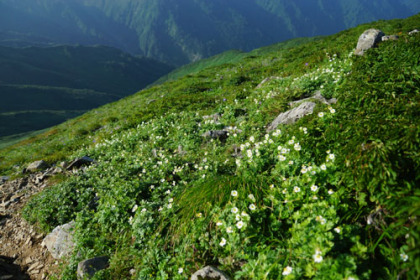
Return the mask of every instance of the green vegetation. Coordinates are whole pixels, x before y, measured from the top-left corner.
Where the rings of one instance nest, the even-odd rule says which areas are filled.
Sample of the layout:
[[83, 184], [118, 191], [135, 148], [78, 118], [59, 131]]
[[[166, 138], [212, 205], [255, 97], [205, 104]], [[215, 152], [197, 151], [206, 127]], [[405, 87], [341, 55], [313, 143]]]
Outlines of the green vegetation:
[[[407, 36], [407, 32], [419, 26], [420, 14], [407, 19], [377, 22], [289, 48], [269, 48], [225, 65], [219, 65], [161, 84], [92, 111], [14, 146], [1, 150], [0, 169], [3, 174], [13, 174], [16, 163], [23, 166], [33, 160], [44, 159], [51, 163], [84, 155], [94, 158], [98, 163], [36, 195], [23, 210], [24, 217], [47, 232], [62, 223], [76, 220], [76, 249], [60, 278], [74, 279], [78, 260], [101, 255], [111, 256], [111, 267], [95, 275], [95, 279], [187, 279], [198, 268], [211, 264], [217, 266], [235, 279], [418, 279], [420, 272], [420, 222], [420, 194], [418, 189], [420, 177], [420, 99], [420, 35]], [[339, 101], [334, 105], [318, 104], [314, 112], [295, 123], [267, 132], [266, 127], [279, 113], [288, 109], [288, 102], [301, 99], [317, 90], [327, 98], [335, 97]], [[400, 40], [384, 42], [361, 58], [351, 55], [359, 36], [366, 28], [378, 27], [388, 34], [400, 34]], [[223, 141], [201, 137], [204, 132], [229, 127], [229, 137]], [[216, 113], [221, 114], [220, 120], [202, 117]], [[278, 77], [256, 88], [265, 77]]]
[[[35, 47], [25, 48], [14, 48], [0, 47], [0, 97], [2, 101], [0, 105], [0, 137], [9, 136], [46, 128], [57, 124], [81, 114], [88, 110], [119, 99], [143, 88], [171, 70], [170, 66], [150, 59], [142, 58], [137, 58], [112, 48], [100, 46], [94, 47], [70, 46], [56, 46], [58, 47], [40, 48]], [[4, 138], [0, 141], [0, 145], [7, 145]]]

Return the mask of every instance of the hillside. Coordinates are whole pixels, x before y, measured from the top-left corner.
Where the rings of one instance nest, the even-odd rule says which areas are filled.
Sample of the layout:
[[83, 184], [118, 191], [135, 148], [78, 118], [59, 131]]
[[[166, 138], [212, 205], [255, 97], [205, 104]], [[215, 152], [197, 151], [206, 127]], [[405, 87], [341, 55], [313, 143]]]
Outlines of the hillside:
[[2, 101], [0, 105], [0, 137], [8, 136], [46, 128], [82, 114], [88, 110], [119, 99], [143, 88], [171, 70], [170, 66], [150, 59], [134, 57], [128, 54], [113, 48], [100, 46], [91, 47], [77, 46], [57, 46], [45, 48], [38, 47], [16, 48], [0, 47], [0, 97]]
[[[61, 270], [33, 267], [62, 279], [75, 279], [79, 261], [100, 256], [109, 256], [109, 267], [96, 273], [93, 279], [188, 279], [199, 269], [211, 264], [231, 279], [417, 279], [420, 275], [419, 223], [420, 207], [420, 139], [420, 68], [420, 33], [407, 34], [420, 26], [420, 14], [403, 20], [379, 21], [287, 48], [270, 46], [237, 59], [229, 59], [229, 64], [219, 64], [146, 89], [112, 104], [108, 104], [61, 124], [42, 134], [0, 151], [0, 174], [11, 176], [10, 181], [16, 178], [21, 184], [22, 169], [35, 160], [44, 160], [58, 170], [54, 175], [35, 174], [41, 191], [23, 207], [22, 216], [44, 234], [51, 232], [56, 226], [74, 221], [75, 250], [61, 261]], [[398, 34], [400, 39], [385, 41], [361, 56], [353, 55], [360, 34], [370, 28], [380, 28], [386, 35]], [[314, 106], [313, 112], [295, 121], [275, 126], [271, 123], [279, 114], [303, 106]], [[59, 172], [74, 159], [87, 155], [95, 162], [82, 168]], [[28, 267], [19, 257], [15, 263]], [[16, 203], [12, 195], [9, 205]], [[26, 198], [22, 190], [21, 202]], [[35, 245], [41, 242], [30, 239]]]
[[87, 45], [98, 44], [112, 46], [133, 54], [146, 56], [178, 66], [212, 56], [231, 49], [239, 49], [249, 51], [258, 47], [297, 37], [307, 37], [331, 34], [362, 23], [381, 19], [404, 18], [420, 11], [419, 1], [407, 0], [396, 1], [390, 0], [363, 1], [359, 0], [300, 0], [296, 1], [274, 0], [232, 0], [228, 1], [216, 0], [211, 1], [201, 0], [164, 0], [146, 1], [128, 0], [124, 1], [104, 0], [77, 0], [73, 1], [43, 0], [36, 1], [28, 0], [0, 0], [0, 45], [17, 46], [63, 44], [82, 44]]

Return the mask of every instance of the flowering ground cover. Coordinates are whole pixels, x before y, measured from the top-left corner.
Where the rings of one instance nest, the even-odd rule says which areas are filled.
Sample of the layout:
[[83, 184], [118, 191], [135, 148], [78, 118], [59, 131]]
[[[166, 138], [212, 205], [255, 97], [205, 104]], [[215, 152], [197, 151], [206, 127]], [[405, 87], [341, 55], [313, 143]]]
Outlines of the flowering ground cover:
[[[188, 279], [193, 272], [206, 265], [216, 265], [234, 279], [416, 279], [420, 273], [419, 225], [420, 199], [419, 185], [420, 37], [406, 35], [420, 23], [418, 15], [408, 19], [375, 23], [286, 49], [270, 49], [232, 63], [204, 69], [198, 73], [156, 86], [113, 104], [107, 105], [57, 127], [48, 133], [4, 151], [2, 170], [11, 173], [13, 164], [27, 162], [41, 156], [52, 162], [87, 155], [98, 161], [85, 171], [67, 178], [57, 178], [57, 184], [34, 197], [23, 211], [24, 217], [46, 231], [71, 220], [76, 220], [76, 251], [63, 269], [61, 279], [74, 279], [76, 266], [80, 260], [100, 255], [111, 256], [110, 268], [94, 275], [96, 279]], [[309, 97], [319, 90], [324, 97], [338, 99], [336, 104], [329, 105], [318, 102], [314, 112], [293, 124], [280, 126], [269, 132], [266, 127], [276, 116], [290, 107], [287, 103]], [[368, 27], [378, 27], [388, 34], [401, 32], [399, 41], [384, 42], [361, 58], [352, 55], [358, 36]], [[221, 129], [228, 131], [225, 140], [202, 137], [207, 131]], [[266, 77], [277, 77], [258, 87]]]

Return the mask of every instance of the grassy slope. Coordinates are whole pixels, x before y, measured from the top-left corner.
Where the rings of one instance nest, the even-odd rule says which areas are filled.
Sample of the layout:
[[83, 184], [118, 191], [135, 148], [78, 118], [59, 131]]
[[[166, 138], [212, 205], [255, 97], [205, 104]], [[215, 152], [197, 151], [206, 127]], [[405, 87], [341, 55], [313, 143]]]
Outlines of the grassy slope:
[[0, 47], [0, 97], [2, 101], [0, 105], [0, 121], [2, 125], [0, 129], [0, 136], [6, 136], [46, 128], [57, 124], [81, 114], [88, 110], [119, 99], [144, 87], [172, 69], [169, 66], [159, 62], [148, 59], [134, 57], [112, 48], [107, 47], [57, 46], [59, 47], [42, 48], [32, 47], [19, 49]]
[[[206, 68], [197, 73], [147, 89], [117, 102], [98, 108], [42, 134], [1, 151], [1, 173], [12, 173], [14, 164], [24, 165], [36, 159], [44, 159], [51, 163], [83, 155], [91, 156], [100, 162], [83, 174], [69, 178], [35, 197], [24, 210], [25, 217], [46, 230], [75, 218], [77, 227], [77, 251], [63, 275], [65, 279], [73, 279], [75, 266], [80, 259], [104, 254], [111, 256], [111, 267], [96, 277], [112, 279], [128, 279], [130, 269], [135, 267], [137, 279], [185, 279], [198, 267], [213, 263], [237, 279], [313, 278], [318, 279], [385, 279], [400, 277], [414, 280], [419, 274], [419, 224], [416, 218], [420, 213], [418, 186], [420, 124], [418, 119], [420, 78], [419, 71], [419, 36], [409, 37], [405, 34], [418, 26], [420, 19], [419, 15], [406, 20], [384, 21], [362, 26], [288, 49], [277, 49], [246, 57], [235, 63]], [[294, 125], [281, 127], [282, 133], [265, 135], [265, 127], [278, 113], [288, 109], [287, 102], [300, 98], [320, 88], [325, 96], [338, 98], [335, 115], [327, 106], [319, 106], [314, 114], [306, 117]], [[370, 27], [378, 27], [388, 34], [402, 33], [400, 41], [383, 43], [364, 57], [349, 57], [361, 32]], [[204, 140], [200, 134], [225, 125], [238, 127], [243, 132], [230, 136], [225, 143]], [[223, 113], [221, 124], [204, 121], [202, 115]], [[271, 76], [283, 77], [266, 84], [260, 89], [254, 89], [263, 79]], [[230, 155], [242, 144], [244, 151], [238, 162]], [[285, 151], [286, 161], [281, 160], [279, 146], [291, 149]], [[248, 214], [236, 218], [234, 207]], [[293, 269], [289, 276], [282, 275], [286, 266]], [[238, 191], [238, 198], [231, 195], [232, 189]]]

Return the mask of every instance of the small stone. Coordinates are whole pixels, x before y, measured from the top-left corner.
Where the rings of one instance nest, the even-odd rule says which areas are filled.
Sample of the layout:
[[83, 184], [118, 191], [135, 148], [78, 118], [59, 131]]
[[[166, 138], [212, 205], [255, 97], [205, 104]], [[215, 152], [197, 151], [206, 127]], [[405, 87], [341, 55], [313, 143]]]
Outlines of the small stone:
[[407, 34], [409, 34], [411, 36], [417, 33], [419, 33], [419, 30], [415, 29], [411, 31]]
[[214, 267], [210, 266], [207, 266], [202, 269], [201, 269], [196, 272], [191, 276], [191, 280], [229, 280], [230, 278], [221, 271]]
[[399, 39], [399, 36], [395, 35], [390, 35], [388, 36], [384, 36], [382, 37], [382, 41], [388, 41], [392, 40], [390, 41], [395, 41]]
[[224, 130], [210, 130], [201, 135], [203, 137], [207, 138], [218, 139], [222, 141], [226, 140], [228, 136], [228, 131]]

